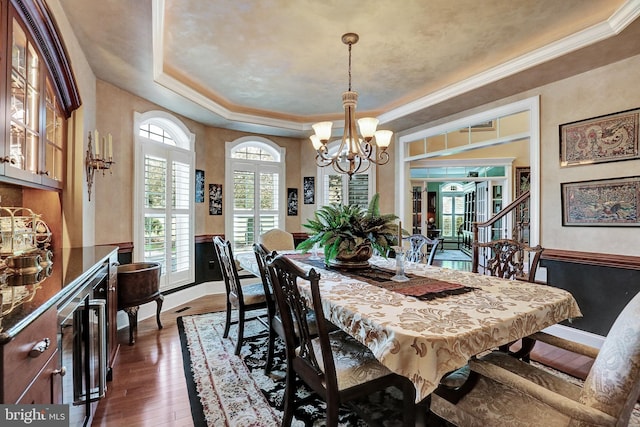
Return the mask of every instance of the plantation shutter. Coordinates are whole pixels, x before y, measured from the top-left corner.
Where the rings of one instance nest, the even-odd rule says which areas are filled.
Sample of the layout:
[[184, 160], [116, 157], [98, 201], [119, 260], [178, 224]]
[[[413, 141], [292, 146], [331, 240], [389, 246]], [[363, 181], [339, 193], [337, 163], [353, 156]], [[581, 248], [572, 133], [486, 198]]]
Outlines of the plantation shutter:
[[325, 174], [323, 182], [323, 205], [335, 203], [340, 204], [344, 203], [357, 205], [367, 209], [370, 198], [370, 178], [368, 173], [354, 175], [350, 181], [348, 175], [340, 174]]
[[356, 205], [366, 208], [368, 207], [369, 199], [369, 174], [359, 174], [352, 177], [352, 178], [348, 183], [349, 204]]
[[161, 263], [162, 272], [166, 279], [163, 284], [164, 288], [168, 288], [189, 282], [193, 249], [189, 211], [191, 192], [191, 166], [187, 163], [177, 160], [172, 160], [169, 152], [162, 153], [160, 149], [152, 153], [145, 153], [144, 159], [144, 261]]
[[280, 173], [277, 167], [267, 164], [234, 162], [233, 179], [233, 246], [235, 252], [251, 251], [253, 243], [257, 241], [259, 235], [274, 228], [280, 228], [279, 213], [280, 195]]

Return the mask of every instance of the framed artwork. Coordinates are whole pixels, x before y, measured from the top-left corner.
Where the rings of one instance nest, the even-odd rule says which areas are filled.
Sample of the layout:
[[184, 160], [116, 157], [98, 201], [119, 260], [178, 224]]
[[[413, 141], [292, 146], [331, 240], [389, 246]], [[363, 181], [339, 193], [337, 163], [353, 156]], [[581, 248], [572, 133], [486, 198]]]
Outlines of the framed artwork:
[[315, 204], [315, 177], [303, 177], [303, 204]]
[[530, 189], [530, 167], [515, 167], [515, 198], [517, 198], [524, 193]]
[[560, 163], [561, 167], [635, 159], [640, 158], [638, 141], [639, 137], [639, 121], [640, 109], [635, 109], [560, 125], [559, 129], [560, 135]]
[[222, 184], [209, 184], [209, 215], [222, 215], [223, 191]]
[[298, 188], [287, 188], [287, 216], [298, 216]]
[[640, 226], [640, 222], [638, 218], [638, 211], [640, 203], [640, 176], [629, 177], [587, 181], [581, 182], [561, 183], [563, 226]]
[[196, 168], [195, 175], [195, 203], [204, 203], [205, 197], [205, 172], [202, 170], [197, 170]]

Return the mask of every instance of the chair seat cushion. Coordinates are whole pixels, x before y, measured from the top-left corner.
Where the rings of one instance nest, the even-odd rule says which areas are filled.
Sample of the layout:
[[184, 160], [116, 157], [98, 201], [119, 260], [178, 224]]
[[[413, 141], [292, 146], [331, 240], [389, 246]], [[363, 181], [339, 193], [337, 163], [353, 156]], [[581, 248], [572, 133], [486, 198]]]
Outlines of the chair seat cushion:
[[579, 386], [571, 383], [547, 371], [538, 368], [531, 364], [523, 362], [503, 352], [494, 351], [480, 358], [481, 360], [489, 362], [502, 368], [510, 371], [534, 383], [542, 386], [549, 390], [562, 395], [578, 402], [583, 389]]
[[[436, 395], [432, 394], [431, 410], [437, 415], [450, 421], [459, 426], [488, 426], [492, 425], [525, 426], [568, 426], [569, 418], [527, 394], [501, 384], [485, 377], [481, 376], [470, 393], [465, 396], [455, 405]], [[503, 352], [494, 351], [478, 359], [494, 364], [523, 377], [522, 381], [530, 381], [542, 386], [549, 390], [565, 396], [577, 401], [582, 390], [579, 386], [572, 384], [553, 374], [521, 361]]]
[[262, 303], [266, 303], [266, 298], [263, 285], [260, 281], [257, 283], [242, 284], [242, 291], [245, 305], [250, 305]]
[[[339, 390], [344, 390], [351, 387], [391, 374], [392, 372], [378, 361], [370, 350], [346, 333], [340, 330], [336, 330], [329, 334], [329, 339], [334, 359], [337, 381]], [[322, 368], [324, 366], [319, 339], [314, 339], [312, 342], [315, 355]]]
[[432, 394], [431, 407], [432, 412], [457, 426], [476, 427], [499, 426], [522, 427], [544, 427], [568, 426], [570, 419], [534, 398], [519, 391], [502, 385], [481, 375], [472, 391], [462, 398], [456, 405], [435, 394]]

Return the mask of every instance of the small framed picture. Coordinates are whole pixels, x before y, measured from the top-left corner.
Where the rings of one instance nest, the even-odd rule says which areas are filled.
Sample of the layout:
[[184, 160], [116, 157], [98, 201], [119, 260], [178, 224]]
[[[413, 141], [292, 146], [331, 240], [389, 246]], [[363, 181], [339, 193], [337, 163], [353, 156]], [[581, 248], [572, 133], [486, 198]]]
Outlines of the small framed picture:
[[205, 174], [204, 170], [197, 170], [196, 168], [195, 175], [195, 203], [204, 203], [205, 197]]
[[516, 198], [525, 192], [530, 190], [530, 167], [515, 167], [515, 194]]
[[311, 176], [312, 177], [303, 177], [303, 204], [315, 204], [315, 177]]
[[287, 216], [298, 216], [298, 188], [288, 188], [287, 193]]
[[223, 191], [222, 184], [209, 184], [209, 215], [222, 215]]

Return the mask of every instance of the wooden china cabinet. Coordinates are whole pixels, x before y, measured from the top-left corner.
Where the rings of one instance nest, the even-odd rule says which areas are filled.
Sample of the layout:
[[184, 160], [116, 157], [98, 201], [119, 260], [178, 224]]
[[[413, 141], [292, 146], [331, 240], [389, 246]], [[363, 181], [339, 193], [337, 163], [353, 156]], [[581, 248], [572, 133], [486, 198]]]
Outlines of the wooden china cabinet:
[[[65, 159], [67, 119], [81, 103], [77, 87], [63, 42], [52, 16], [44, 0], [0, 0], [0, 118], [0, 178], [0, 182], [38, 189], [62, 191], [65, 172]], [[60, 401], [59, 389], [60, 375], [53, 375], [59, 364], [58, 350], [56, 344], [56, 307], [51, 307], [3, 346], [0, 360], [2, 364], [2, 390], [0, 400], [4, 403], [56, 403]], [[37, 341], [46, 337], [46, 346]], [[25, 358], [25, 348], [30, 355]]]

